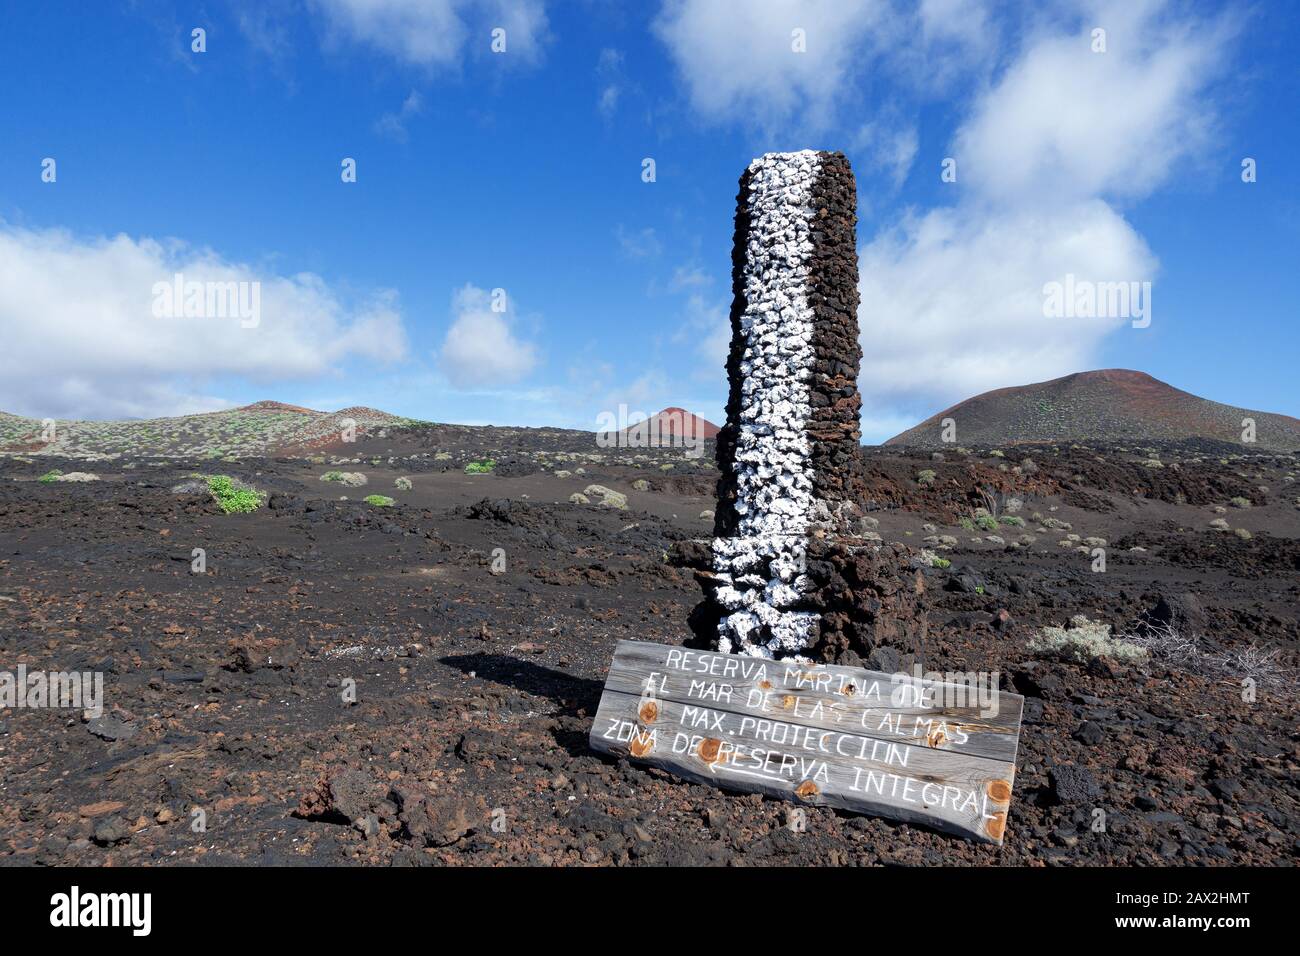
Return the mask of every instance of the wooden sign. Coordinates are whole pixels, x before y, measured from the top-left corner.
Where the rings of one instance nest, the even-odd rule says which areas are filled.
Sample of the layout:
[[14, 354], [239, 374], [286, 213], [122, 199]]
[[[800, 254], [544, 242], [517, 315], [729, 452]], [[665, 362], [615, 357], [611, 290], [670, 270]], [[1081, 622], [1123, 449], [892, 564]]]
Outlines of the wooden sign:
[[844, 667], [769, 660], [623, 640], [617, 646], [590, 736], [592, 748], [657, 766], [694, 781], [918, 823], [1001, 845], [1011, 796], [1023, 697], [980, 686], [978, 680], [937, 680]]

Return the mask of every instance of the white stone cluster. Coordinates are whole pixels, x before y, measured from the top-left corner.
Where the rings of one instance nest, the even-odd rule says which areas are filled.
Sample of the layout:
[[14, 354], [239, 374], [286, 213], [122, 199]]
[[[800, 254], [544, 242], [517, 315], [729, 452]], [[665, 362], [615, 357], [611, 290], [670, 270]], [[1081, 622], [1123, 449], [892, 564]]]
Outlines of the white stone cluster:
[[817, 614], [791, 609], [807, 589], [805, 566], [807, 536], [814, 506], [810, 442], [807, 429], [811, 413], [809, 391], [815, 357], [813, 345], [814, 314], [806, 299], [811, 257], [812, 188], [821, 166], [817, 152], [807, 150], [793, 153], [769, 153], [751, 163], [745, 281], [746, 309], [740, 321], [744, 344], [740, 368], [742, 380], [735, 463], [739, 522], [736, 537], [715, 539], [712, 546], [715, 575], [720, 584], [715, 595], [727, 612], [719, 624], [719, 651], [768, 658], [797, 656], [810, 642]]

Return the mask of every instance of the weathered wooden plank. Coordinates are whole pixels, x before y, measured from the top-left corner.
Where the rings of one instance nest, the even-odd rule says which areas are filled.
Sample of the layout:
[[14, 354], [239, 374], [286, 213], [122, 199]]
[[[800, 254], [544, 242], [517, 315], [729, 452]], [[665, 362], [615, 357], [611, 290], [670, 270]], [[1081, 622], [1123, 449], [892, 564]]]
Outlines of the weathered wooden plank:
[[[1015, 760], [1023, 697], [999, 692], [992, 701], [976, 702], [969, 688], [935, 681], [916, 682], [885, 673], [831, 665], [815, 666], [674, 648], [645, 642], [621, 641], [610, 668], [605, 688], [639, 696], [648, 690], [656, 696], [689, 704], [712, 706], [825, 729], [849, 731], [862, 735], [1010, 762]], [[920, 698], [925, 689], [952, 690], [952, 694], [927, 706]]]
[[[792, 706], [771, 712], [771, 697], [726, 696], [718, 686], [710, 691], [702, 683], [734, 685], [741, 669], [754, 690], [785, 695], [787, 679], [811, 703], [839, 703], [806, 693], [811, 686], [823, 694], [851, 685], [862, 689], [891, 676], [852, 668], [800, 665], [787, 676], [785, 662], [767, 662], [765, 674], [751, 666], [756, 660], [733, 655], [693, 652], [687, 658], [680, 648], [620, 641], [589, 739], [595, 749], [658, 766], [686, 779], [733, 789], [761, 792], [810, 805], [825, 805], [919, 823], [979, 840], [1001, 844], [1014, 780], [1014, 759], [1022, 700], [1017, 695], [1000, 694], [999, 721], [976, 748], [991, 749], [995, 737], [1011, 741], [1007, 758], [969, 751], [977, 735], [968, 735], [962, 750], [928, 745], [906, 721], [937, 713], [935, 708], [874, 706], [840, 711], [858, 718], [828, 718], [829, 705], [819, 713]], [[883, 720], [867, 734], [860, 717], [869, 711]], [[683, 692], [681, 678], [693, 672], [696, 686]]]

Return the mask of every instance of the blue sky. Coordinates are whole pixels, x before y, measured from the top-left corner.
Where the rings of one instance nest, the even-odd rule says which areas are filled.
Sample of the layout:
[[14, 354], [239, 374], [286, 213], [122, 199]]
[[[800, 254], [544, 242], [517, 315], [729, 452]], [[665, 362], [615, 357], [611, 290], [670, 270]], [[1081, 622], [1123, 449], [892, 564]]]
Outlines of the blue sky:
[[[0, 279], [0, 409], [40, 417], [120, 417], [208, 410], [265, 398], [329, 409], [359, 404], [438, 421], [594, 428], [599, 411], [683, 405], [720, 422], [735, 182], [751, 158], [769, 150], [843, 148], [859, 176], [865, 439], [881, 440], [971, 393], [1098, 367], [1135, 367], [1209, 399], [1297, 415], [1300, 193], [1290, 166], [1297, 147], [1299, 6], [1155, 2], [1002, 3], [882, 0], [623, 3], [531, 0], [328, 0], [171, 4], [141, 0], [87, 14], [83, 3], [7, 4], [0, 42]], [[259, 282], [262, 300], [256, 328], [228, 318], [160, 318], [150, 312], [153, 285], [181, 270], [188, 278]], [[1126, 317], [1045, 318], [1042, 286], [1069, 273], [1098, 281], [1151, 281], [1151, 325], [1136, 329]], [[357, 182], [340, 181], [342, 158], [356, 159]], [[1242, 158], [1256, 159], [1257, 182], [1241, 181]], [[206, 30], [206, 52], [191, 51], [193, 27]], [[941, 181], [944, 158], [956, 159], [957, 182]], [[505, 289], [506, 312], [491, 311], [491, 290]], [[505, 29], [506, 52], [491, 52], [493, 28]], [[642, 182], [643, 158], [655, 159], [655, 182]], [[55, 182], [42, 182], [43, 159], [55, 159]]]

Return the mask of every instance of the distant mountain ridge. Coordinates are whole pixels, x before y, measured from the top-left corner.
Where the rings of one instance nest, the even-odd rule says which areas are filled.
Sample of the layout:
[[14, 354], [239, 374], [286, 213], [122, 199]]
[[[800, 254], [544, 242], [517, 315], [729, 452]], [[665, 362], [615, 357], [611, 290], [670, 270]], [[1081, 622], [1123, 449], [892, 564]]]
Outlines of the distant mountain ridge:
[[260, 401], [242, 407], [183, 416], [112, 421], [55, 420], [52, 434], [40, 420], [0, 413], [0, 452], [111, 458], [129, 455], [180, 457], [204, 457], [226, 455], [261, 455], [329, 447], [342, 442], [345, 433], [362, 433], [408, 422], [399, 416], [366, 407], [352, 407], [329, 413], [273, 401]]
[[1076, 373], [1041, 383], [997, 389], [966, 399], [884, 442], [888, 445], [943, 448], [943, 419], [954, 419], [956, 444], [989, 446], [1039, 442], [1132, 442], [1166, 440], [1209, 439], [1243, 444], [1243, 419], [1254, 420], [1255, 442], [1245, 447], [1274, 451], [1300, 450], [1300, 419], [1280, 414], [1256, 411], [1211, 401], [1176, 388], [1145, 373], [1126, 369], [1106, 369]]

